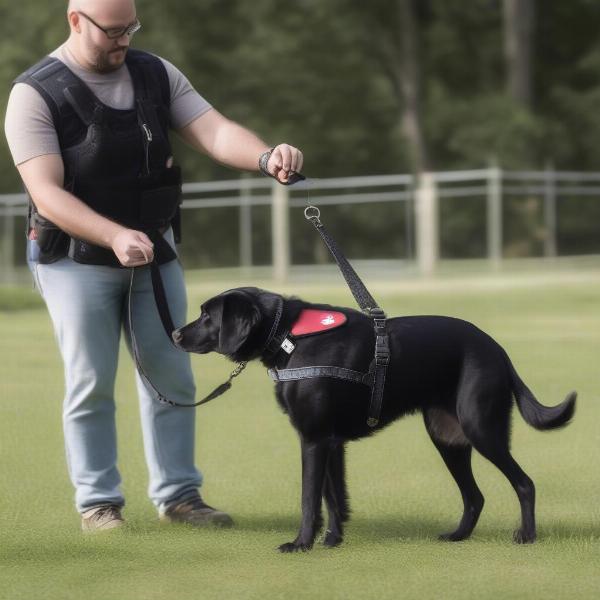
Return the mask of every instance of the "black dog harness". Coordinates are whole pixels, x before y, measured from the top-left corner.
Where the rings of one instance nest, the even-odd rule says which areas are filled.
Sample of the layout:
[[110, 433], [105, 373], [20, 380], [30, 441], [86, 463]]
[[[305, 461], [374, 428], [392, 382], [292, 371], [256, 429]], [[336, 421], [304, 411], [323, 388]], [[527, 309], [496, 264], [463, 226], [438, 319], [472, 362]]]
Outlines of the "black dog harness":
[[[320, 212], [318, 208], [310, 206], [305, 209], [305, 217], [312, 222], [336, 261], [352, 293], [363, 312], [372, 318], [375, 331], [375, 355], [367, 373], [336, 366], [315, 366], [286, 369], [269, 369], [268, 373], [274, 381], [282, 382], [321, 377], [330, 377], [368, 385], [372, 391], [367, 423], [372, 428], [378, 424], [382, 407], [386, 373], [390, 358], [389, 341], [386, 325], [386, 314], [376, 303], [364, 284], [320, 221]], [[284, 332], [278, 336], [274, 336], [274, 342], [279, 343], [277, 350], [282, 349], [291, 354], [296, 347], [288, 337], [289, 332]]]

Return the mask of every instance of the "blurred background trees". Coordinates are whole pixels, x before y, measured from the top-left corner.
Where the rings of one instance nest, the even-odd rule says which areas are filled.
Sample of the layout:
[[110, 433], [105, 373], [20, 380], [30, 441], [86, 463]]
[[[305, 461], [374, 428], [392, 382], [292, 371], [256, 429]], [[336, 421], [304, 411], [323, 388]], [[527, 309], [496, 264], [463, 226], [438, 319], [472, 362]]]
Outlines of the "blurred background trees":
[[[272, 144], [285, 140], [302, 148], [306, 158], [305, 173], [317, 177], [410, 172], [485, 167], [493, 160], [505, 169], [600, 170], [597, 148], [600, 137], [600, 37], [600, 3], [595, 0], [469, 0], [458, 2], [443, 0], [291, 0], [283, 4], [274, 0], [177, 0], [173, 2], [137, 0], [138, 13], [143, 25], [132, 45], [155, 52], [177, 65], [198, 89], [219, 111], [253, 129]], [[0, 98], [4, 109], [12, 79], [67, 38], [66, 1], [23, 0], [17, 4], [2, 0], [0, 15], [4, 33], [0, 38]], [[176, 151], [187, 181], [235, 178], [238, 174], [196, 154], [176, 141]], [[4, 142], [0, 147], [0, 192], [17, 192], [21, 185]], [[459, 256], [474, 253], [482, 243], [449, 234]], [[522, 204], [506, 210], [525, 223], [537, 209]], [[574, 218], [589, 222], [597, 211], [594, 204]], [[468, 210], [456, 215], [457, 221], [476, 218]]]
[[[600, 115], [595, 105], [600, 92], [600, 44], [597, 33], [600, 22], [600, 4], [593, 0], [469, 0], [463, 3], [440, 0], [372, 0], [366, 4], [343, 0], [294, 0], [283, 5], [275, 0], [178, 0], [172, 3], [138, 0], [138, 13], [144, 25], [133, 44], [156, 52], [178, 65], [202, 94], [223, 113], [250, 126], [272, 143], [285, 139], [305, 149], [308, 173], [318, 176], [386, 173], [483, 166], [493, 155], [504, 168], [542, 168], [549, 163], [560, 169], [597, 169], [596, 148], [600, 132]], [[4, 1], [0, 11], [4, 34], [0, 39], [0, 96], [4, 109], [12, 78], [66, 39], [65, 2], [25, 0], [17, 4]], [[188, 181], [236, 175], [180, 148]], [[15, 191], [20, 186], [4, 143], [0, 148], [0, 191]]]

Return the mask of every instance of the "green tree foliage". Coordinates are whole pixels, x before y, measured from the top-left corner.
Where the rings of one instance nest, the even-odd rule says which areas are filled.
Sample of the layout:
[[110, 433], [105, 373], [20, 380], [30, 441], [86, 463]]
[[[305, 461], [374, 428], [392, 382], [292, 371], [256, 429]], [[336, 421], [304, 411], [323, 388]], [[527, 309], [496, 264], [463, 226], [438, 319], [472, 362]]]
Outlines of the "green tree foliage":
[[[402, 96], [398, 92], [393, 73], [394, 53], [402, 66], [401, 3], [408, 0], [373, 0], [367, 4], [346, 0], [296, 0], [284, 6], [274, 0], [179, 0], [171, 4], [138, 0], [138, 10], [144, 26], [133, 43], [158, 53], [180, 66], [201, 93], [222, 112], [256, 130], [272, 144], [284, 139], [305, 149], [308, 173], [319, 176], [410, 171], [412, 166], [402, 127]], [[600, 17], [600, 5], [592, 0], [537, 2], [533, 73], [534, 105], [530, 112], [507, 97], [503, 44], [502, 3], [498, 0], [470, 0], [466, 2], [423, 0], [416, 3], [419, 78], [422, 86], [421, 110], [426, 144], [434, 169], [481, 166], [493, 155], [508, 168], [541, 167], [550, 160], [557, 168], [596, 168], [596, 148], [600, 124], [596, 106], [599, 95], [600, 49], [595, 29]], [[41, 2], [25, 0], [17, 5], [3, 2], [0, 13], [5, 32], [0, 41], [3, 59], [0, 63], [1, 105], [4, 109], [12, 78], [58, 45], [67, 36], [66, 1]], [[234, 173], [180, 148], [188, 179], [235, 177]], [[18, 180], [4, 144], [0, 147], [0, 188], [6, 191], [17, 189]]]
[[[504, 51], [505, 29], [502, 0], [469, 0], [461, 3], [444, 0], [293, 0], [284, 4], [275, 0], [178, 0], [174, 2], [138, 1], [138, 12], [144, 28], [134, 39], [134, 45], [157, 53], [179, 66], [197, 88], [221, 113], [252, 128], [271, 144], [284, 140], [303, 148], [306, 158], [305, 173], [317, 177], [408, 172], [416, 168], [406, 130], [406, 85], [418, 85], [420, 127], [430, 169], [482, 168], [493, 156], [504, 169], [543, 168], [550, 163], [559, 169], [598, 170], [597, 148], [600, 137], [600, 45], [597, 34], [600, 6], [596, 0], [536, 0], [534, 16], [530, 106], [519, 102], [507, 93], [507, 70]], [[4, 34], [0, 39], [0, 107], [4, 110], [12, 79], [62, 42], [67, 37], [66, 0], [24, 0], [18, 4], [3, 0], [0, 11]], [[443, 245], [452, 256], [479, 253], [485, 242], [473, 233], [472, 223], [484, 222], [475, 205], [461, 216], [452, 210], [447, 217], [454, 222]], [[359, 211], [339, 214], [345, 229], [372, 227], [384, 237], [398, 240], [398, 230], [407, 230], [405, 213], [389, 220], [385, 210], [369, 212], [368, 218]], [[176, 151], [188, 181], [238, 177], [237, 173], [196, 154], [176, 140]], [[21, 188], [6, 145], [0, 143], [0, 191], [12, 192]], [[214, 240], [198, 240], [200, 249], [219, 245], [221, 233], [214, 231]], [[315, 246], [298, 247], [299, 261], [315, 254]], [[407, 32], [403, 18], [410, 7], [414, 31]], [[230, 248], [222, 261], [236, 262], [238, 248]], [[415, 44], [414, 56], [406, 58], [408, 32]], [[268, 231], [268, 219], [259, 216], [255, 226]], [[534, 222], [540, 211], [531, 209], [523, 218]], [[267, 248], [256, 248], [256, 256], [269, 257]], [[205, 210], [193, 219], [211, 219]], [[365, 252], [358, 239], [355, 252]], [[468, 244], [456, 242], [461, 236]]]

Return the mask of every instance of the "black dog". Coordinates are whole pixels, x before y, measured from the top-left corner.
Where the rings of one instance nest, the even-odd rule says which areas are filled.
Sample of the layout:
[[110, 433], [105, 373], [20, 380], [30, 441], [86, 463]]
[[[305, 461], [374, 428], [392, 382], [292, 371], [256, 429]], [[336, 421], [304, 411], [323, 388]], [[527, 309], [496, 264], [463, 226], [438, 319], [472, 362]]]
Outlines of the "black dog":
[[[472, 446], [501, 470], [513, 486], [520, 502], [522, 522], [514, 537], [517, 543], [532, 543], [536, 538], [534, 485], [509, 452], [510, 417], [513, 395], [525, 421], [540, 431], [566, 425], [574, 413], [576, 394], [572, 393], [557, 407], [545, 407], [539, 403], [517, 374], [503, 348], [488, 335], [469, 322], [442, 316], [413, 316], [389, 319], [387, 323], [391, 358], [387, 373], [381, 418], [374, 430], [366, 424], [371, 388], [361, 383], [323, 377], [276, 383], [277, 400], [299, 433], [302, 450], [302, 518], [299, 533], [294, 541], [280, 546], [282, 553], [310, 549], [322, 524], [321, 497], [325, 499], [330, 520], [323, 544], [331, 547], [340, 544], [343, 538], [343, 524], [348, 518], [349, 510], [345, 479], [344, 443], [367, 436], [403, 415], [421, 410], [427, 431], [460, 489], [465, 512], [456, 530], [440, 537], [445, 540], [457, 541], [470, 537], [485, 501], [473, 477], [471, 466]], [[181, 349], [199, 353], [218, 352], [236, 361], [261, 360], [265, 366], [276, 369], [328, 365], [367, 372], [374, 355], [374, 330], [371, 318], [356, 310], [311, 304], [254, 288], [239, 288], [222, 293], [204, 303], [199, 319], [174, 332], [173, 339]], [[347, 321], [344, 325], [321, 334], [292, 339], [297, 348], [290, 354], [271, 342], [290, 330], [302, 311], [307, 308], [344, 313]]]

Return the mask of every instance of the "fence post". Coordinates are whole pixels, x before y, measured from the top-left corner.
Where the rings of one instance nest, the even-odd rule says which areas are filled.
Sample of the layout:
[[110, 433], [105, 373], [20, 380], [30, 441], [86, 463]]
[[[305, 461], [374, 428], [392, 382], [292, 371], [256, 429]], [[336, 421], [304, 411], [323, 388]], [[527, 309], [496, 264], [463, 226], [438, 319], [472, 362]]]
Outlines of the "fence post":
[[502, 171], [498, 166], [494, 165], [489, 167], [488, 172], [487, 199], [487, 255], [492, 264], [493, 268], [499, 268], [502, 259], [503, 249], [502, 196]]
[[414, 233], [414, 220], [413, 216], [415, 211], [415, 189], [414, 176], [410, 183], [406, 187], [406, 191], [410, 193], [410, 196], [404, 201], [405, 207], [404, 215], [405, 221], [405, 242], [406, 260], [412, 260], [415, 256]]
[[544, 255], [547, 257], [557, 257], [557, 206], [556, 179], [554, 170], [548, 165], [545, 170], [544, 177], [544, 218], [545, 226]]
[[252, 227], [251, 204], [251, 190], [249, 184], [250, 179], [244, 176], [240, 182], [240, 204], [239, 227], [239, 258], [242, 269], [246, 272], [251, 268], [253, 262], [252, 249]]
[[434, 273], [439, 256], [439, 228], [438, 197], [433, 173], [422, 173], [418, 176], [415, 197], [416, 235], [417, 262], [420, 273], [424, 275], [430, 275]]
[[280, 283], [286, 282], [289, 274], [290, 256], [289, 221], [289, 192], [287, 187], [278, 183], [273, 180], [272, 189], [272, 209], [271, 213], [272, 233], [272, 253], [273, 275], [274, 280]]

